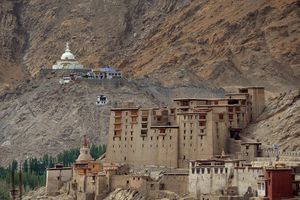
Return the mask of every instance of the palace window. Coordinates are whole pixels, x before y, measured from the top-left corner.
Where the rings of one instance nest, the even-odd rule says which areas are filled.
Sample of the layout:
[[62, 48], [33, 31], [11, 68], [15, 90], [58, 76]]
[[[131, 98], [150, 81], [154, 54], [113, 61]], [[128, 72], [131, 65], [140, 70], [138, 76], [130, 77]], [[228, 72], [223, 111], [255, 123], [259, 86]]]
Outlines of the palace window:
[[223, 120], [224, 119], [224, 115], [225, 114], [221, 113], [219, 115], [219, 120]]
[[160, 129], [160, 133], [165, 133], [165, 129]]
[[199, 119], [206, 119], [206, 114], [200, 114], [199, 117]]
[[200, 121], [199, 124], [199, 126], [205, 126], [206, 124], [206, 122]]

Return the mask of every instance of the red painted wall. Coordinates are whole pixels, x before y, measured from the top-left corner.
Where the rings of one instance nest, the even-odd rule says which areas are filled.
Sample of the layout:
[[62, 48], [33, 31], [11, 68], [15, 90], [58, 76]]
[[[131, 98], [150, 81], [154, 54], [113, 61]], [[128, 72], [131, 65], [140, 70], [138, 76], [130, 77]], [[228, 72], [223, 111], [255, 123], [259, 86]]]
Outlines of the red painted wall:
[[293, 197], [292, 180], [293, 182], [292, 173], [292, 169], [267, 169], [266, 171], [267, 185], [267, 195], [270, 199], [271, 200], [279, 200], [283, 198], [288, 198]]

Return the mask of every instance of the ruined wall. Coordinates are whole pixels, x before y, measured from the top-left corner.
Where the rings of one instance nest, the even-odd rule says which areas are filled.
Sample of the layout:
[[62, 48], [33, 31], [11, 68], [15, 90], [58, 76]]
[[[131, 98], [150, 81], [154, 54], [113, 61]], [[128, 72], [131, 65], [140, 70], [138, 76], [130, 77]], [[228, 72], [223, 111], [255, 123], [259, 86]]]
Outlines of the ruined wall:
[[146, 177], [140, 176], [122, 175], [113, 175], [111, 178], [111, 190], [114, 190], [118, 188], [128, 189], [128, 188], [137, 190], [142, 193], [147, 191], [147, 181]]
[[72, 169], [70, 168], [63, 168], [59, 169], [47, 169], [46, 178], [46, 193], [49, 195], [55, 195], [63, 185], [65, 183], [69, 182], [72, 178]]
[[188, 175], [182, 174], [173, 174], [175, 175], [164, 174], [160, 181], [160, 184], [163, 184], [163, 189], [166, 190], [174, 192], [179, 195], [189, 194], [188, 193]]
[[265, 99], [264, 88], [256, 87], [250, 87], [252, 88], [248, 88], [249, 97], [251, 102], [251, 108], [252, 120], [255, 121], [256, 121], [257, 117], [261, 114], [265, 107]]
[[198, 197], [202, 194], [221, 194], [229, 187], [237, 187], [238, 191], [238, 195], [243, 196], [248, 190], [250, 187], [254, 194], [257, 189], [257, 181], [259, 180], [259, 176], [264, 175], [263, 168], [236, 168], [227, 166], [223, 167], [219, 166], [220, 167], [205, 167], [194, 169], [190, 169], [189, 180], [189, 190], [190, 194], [194, 197]]

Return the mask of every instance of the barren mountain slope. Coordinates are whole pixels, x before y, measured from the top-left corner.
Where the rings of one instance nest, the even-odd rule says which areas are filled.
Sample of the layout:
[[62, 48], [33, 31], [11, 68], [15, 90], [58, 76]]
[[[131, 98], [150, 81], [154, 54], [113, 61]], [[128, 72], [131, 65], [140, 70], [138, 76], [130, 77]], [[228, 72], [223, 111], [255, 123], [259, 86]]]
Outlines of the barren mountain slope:
[[[147, 35], [165, 16], [188, 1], [165, 0], [153, 2], [149, 1], [133, 0], [116, 0], [110, 1], [100, 0], [67, 0], [63, 2], [59, 0], [46, 1], [36, 0], [18, 0], [23, 3], [22, 16], [26, 30], [28, 34], [28, 47], [24, 55], [24, 62], [32, 75], [36, 74], [40, 68], [50, 67], [59, 57], [64, 49], [64, 45], [68, 40], [71, 44], [71, 48], [75, 53], [80, 61], [87, 66], [97, 66], [100, 64], [113, 64], [110, 59], [117, 54], [123, 54], [121, 47], [134, 42], [135, 30], [144, 28], [143, 35]], [[136, 22], [133, 28], [133, 22]]]
[[22, 3], [19, 3], [5, 0], [0, 2], [0, 42], [1, 46], [0, 51], [0, 91], [4, 89], [9, 88], [9, 85], [15, 85], [19, 80], [23, 80], [26, 75], [26, 68], [22, 64], [22, 53], [24, 53], [27, 36], [23, 26], [24, 25], [20, 15], [22, 12]]
[[[156, 79], [167, 85], [189, 84], [193, 82], [203, 81], [208, 84], [221, 86], [244, 85], [264, 85], [275, 91], [282, 89], [297, 87], [300, 81], [300, 74], [299, 65], [300, 61], [299, 44], [300, 9], [298, 0], [277, 0], [273, 1], [263, 0], [228, 1], [206, 0], [163, 0], [159, 1], [147, 0], [116, 0], [110, 1], [100, 0], [68, 0], [64, 1], [20, 0], [13, 1], [3, 0], [1, 4], [0, 26], [2, 43], [6, 46], [0, 50], [0, 56], [6, 52], [11, 52], [10, 58], [17, 57], [16, 66], [8, 64], [1, 68], [1, 78], [11, 76], [15, 77], [20, 66], [29, 71], [31, 75], [36, 74], [40, 68], [51, 66], [62, 52], [66, 41], [70, 41], [72, 49], [79, 60], [87, 66], [97, 66], [101, 64], [115, 65], [130, 75], [137, 77], [150, 76], [151, 79]], [[1, 56], [1, 64], [8, 56]], [[4, 69], [14, 69], [4, 74]]]
[[[101, 143], [105, 144], [108, 131], [108, 125], [111, 107], [122, 102], [132, 101], [137, 106], [142, 106], [151, 107], [164, 104], [169, 104], [171, 98], [182, 96], [204, 97], [209, 96], [215, 97], [224, 95], [224, 90], [220, 89], [212, 89], [201, 87], [164, 88], [160, 86], [152, 85], [146, 85], [141, 82], [132, 82], [114, 80], [101, 82], [93, 80], [83, 80], [64, 85], [58, 84], [58, 77], [50, 77], [42, 79], [38, 78], [17, 89], [15, 93], [6, 93], [0, 97], [0, 164], [8, 164], [12, 159], [17, 158], [22, 154], [24, 156], [40, 156], [46, 153], [54, 155], [66, 149], [80, 147], [83, 135], [86, 134], [90, 140], [97, 144]], [[111, 103], [106, 106], [96, 106], [96, 102], [97, 96], [102, 94], [106, 95]]]
[[279, 144], [280, 150], [299, 151], [300, 149], [300, 90], [296, 91], [291, 91], [283, 93], [276, 97], [269, 99], [265, 110], [262, 115], [258, 118], [257, 122], [249, 126], [244, 132], [244, 136], [259, 140], [265, 145], [272, 147], [273, 144]]
[[[299, 2], [292, 0], [283, 0], [269, 1], [265, 0], [225, 1], [211, 0], [207, 1], [194, 1], [173, 15], [168, 16], [158, 28], [156, 32], [135, 48], [132, 55], [126, 58], [121, 65], [124, 71], [128, 71], [137, 76], [142, 76], [149, 73], [155, 77], [160, 77], [165, 84], [171, 84], [176, 81], [178, 69], [185, 69], [197, 75], [201, 80], [223, 86], [234, 85], [264, 85], [273, 90], [292, 87], [299, 87], [300, 73], [300, 15]], [[166, 73], [168, 77], [164, 80]]]
[[65, 85], [63, 86], [59, 85], [57, 77], [52, 79], [48, 79], [33, 81], [23, 88], [17, 90], [17, 93], [4, 95], [1, 97], [0, 112], [0, 148], [1, 154], [0, 159], [0, 163], [6, 164], [14, 158], [18, 157], [22, 154], [25, 156], [40, 156], [46, 153], [52, 154], [56, 154], [65, 149], [79, 147], [81, 143], [83, 134], [86, 134], [93, 143], [106, 143], [106, 137], [111, 105], [101, 107], [97, 107], [95, 103], [98, 95], [105, 94], [111, 100], [111, 104], [124, 101], [131, 100], [135, 101], [137, 105], [151, 106], [155, 105], [148, 96], [140, 92], [133, 88], [129, 88], [128, 85], [117, 88], [110, 86], [108, 88], [95, 83], [88, 83], [84, 82]]

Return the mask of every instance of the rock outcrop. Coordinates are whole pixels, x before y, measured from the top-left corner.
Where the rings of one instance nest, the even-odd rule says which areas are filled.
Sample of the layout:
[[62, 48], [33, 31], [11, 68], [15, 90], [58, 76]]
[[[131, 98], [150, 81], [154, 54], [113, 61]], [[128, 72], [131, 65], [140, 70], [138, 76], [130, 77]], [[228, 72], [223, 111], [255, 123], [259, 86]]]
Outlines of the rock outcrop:
[[244, 132], [244, 136], [249, 137], [253, 139], [257, 139], [261, 142], [267, 147], [272, 148], [273, 144], [279, 145], [281, 151], [287, 150], [288, 151], [300, 151], [300, 91], [298, 90], [296, 91], [290, 91], [282, 93], [278, 96], [269, 99], [265, 110], [262, 114], [258, 119], [256, 123], [250, 125]]

